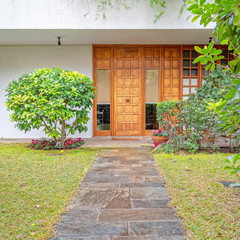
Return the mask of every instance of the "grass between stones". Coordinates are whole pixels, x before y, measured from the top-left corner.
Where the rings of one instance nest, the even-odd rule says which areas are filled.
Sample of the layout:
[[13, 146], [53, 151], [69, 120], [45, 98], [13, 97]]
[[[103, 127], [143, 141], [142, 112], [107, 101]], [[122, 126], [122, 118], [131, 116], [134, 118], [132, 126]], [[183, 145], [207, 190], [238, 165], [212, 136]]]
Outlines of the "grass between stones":
[[172, 155], [165, 155], [155, 154], [155, 159], [159, 165], [161, 174], [165, 177], [168, 193], [172, 199], [171, 206], [177, 208], [178, 215], [182, 220], [188, 239], [232, 239], [230, 240], [240, 239], [240, 189], [225, 188], [219, 181], [238, 181], [234, 176], [230, 176], [229, 173], [223, 170], [224, 165], [224, 161], [229, 154], [202, 154], [178, 156]]
[[52, 236], [53, 232], [54, 226], [58, 221], [66, 206], [84, 177], [93, 163], [96, 157], [97, 151], [92, 149], [65, 150], [64, 155], [57, 155], [61, 151], [48, 151], [27, 149], [27, 145], [21, 144], [0, 144], [0, 239], [46, 239]]

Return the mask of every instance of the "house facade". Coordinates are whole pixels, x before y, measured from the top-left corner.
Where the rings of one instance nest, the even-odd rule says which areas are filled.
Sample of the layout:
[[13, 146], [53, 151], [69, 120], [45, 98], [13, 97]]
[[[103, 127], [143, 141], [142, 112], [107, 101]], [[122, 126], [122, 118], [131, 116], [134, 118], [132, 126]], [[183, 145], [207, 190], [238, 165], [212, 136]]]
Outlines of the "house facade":
[[[175, 99], [185, 99], [189, 93], [194, 93], [197, 87], [201, 86], [203, 77], [208, 74], [201, 65], [192, 63], [197, 54], [194, 50], [194, 46], [208, 44], [214, 26], [202, 27], [198, 22], [192, 23], [186, 11], [179, 17], [180, 8], [182, 4], [181, 0], [169, 0], [164, 15], [154, 24], [154, 9], [150, 7], [148, 1], [131, 1], [128, 11], [120, 4], [116, 2], [113, 8], [106, 8], [104, 12], [106, 18], [102, 17], [103, 12], [99, 10], [95, 0], [74, 0], [70, 1], [56, 0], [27, 1], [23, 0], [16, 1], [2, 0], [0, 4], [0, 109], [0, 137], [9, 138], [26, 138], [43, 137], [43, 132], [35, 130], [27, 133], [20, 132], [9, 119], [9, 113], [4, 105], [5, 89], [10, 81], [17, 78], [23, 73], [30, 72], [34, 69], [58, 67], [65, 69], [77, 71], [93, 79], [96, 89], [96, 97], [93, 108], [90, 113], [90, 119], [87, 132], [81, 133], [81, 137], [106, 136], [143, 136], [151, 134], [152, 130], [158, 128], [156, 117], [156, 104], [161, 101]], [[223, 64], [229, 62], [229, 52], [223, 48], [225, 58], [221, 60]], [[58, 47], [57, 40], [61, 36], [61, 48]]]

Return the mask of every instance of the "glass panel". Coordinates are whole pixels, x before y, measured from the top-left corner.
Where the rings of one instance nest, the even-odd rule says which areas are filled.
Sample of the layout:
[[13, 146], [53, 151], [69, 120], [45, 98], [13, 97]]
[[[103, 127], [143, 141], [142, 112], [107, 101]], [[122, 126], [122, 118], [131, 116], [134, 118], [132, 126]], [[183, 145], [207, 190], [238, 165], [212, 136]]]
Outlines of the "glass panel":
[[159, 70], [157, 69], [153, 69], [155, 70], [146, 70], [145, 83], [145, 99], [146, 103], [157, 103], [159, 100]]
[[190, 57], [195, 58], [199, 57], [198, 56], [198, 53], [194, 50], [192, 50], [192, 56]]
[[97, 104], [97, 130], [110, 130], [110, 104]]
[[157, 120], [156, 112], [156, 108], [157, 104], [148, 104], [147, 102], [146, 107], [146, 130], [152, 130], [157, 129], [159, 128]]
[[109, 103], [110, 105], [110, 70], [96, 70], [96, 81], [97, 99], [97, 103]]
[[196, 88], [191, 87], [193, 88], [191, 88], [191, 93], [196, 93]]
[[185, 94], [189, 94], [189, 88], [187, 87], [183, 87], [183, 92], [184, 96]]
[[110, 130], [110, 70], [105, 69], [103, 70], [96, 70], [96, 92], [97, 110], [97, 130]]
[[191, 79], [191, 85], [197, 85], [197, 79]]
[[202, 85], [206, 83], [206, 82], [203, 78], [202, 81]]
[[193, 62], [192, 60], [191, 67], [197, 67], [199, 65], [197, 63], [193, 63]]
[[149, 130], [158, 129], [158, 124], [156, 114], [156, 106], [159, 100], [159, 70], [157, 69], [153, 69], [155, 70], [146, 70], [145, 81], [145, 97], [146, 107], [145, 109], [146, 113], [146, 117], [145, 121], [146, 125], [146, 129]]
[[183, 53], [183, 58], [190, 58], [190, 50], [184, 50]]
[[228, 51], [227, 50], [223, 50], [221, 55], [225, 56], [223, 57], [226, 58], [228, 57]]
[[190, 67], [190, 61], [188, 60], [183, 60], [183, 67]]
[[185, 76], [189, 76], [190, 70], [186, 69], [183, 70], [183, 75]]
[[227, 60], [226, 59], [222, 59], [221, 61], [221, 65], [227, 65]]
[[206, 76], [207, 74], [208, 76], [208, 70], [203, 69], [202, 75]]
[[191, 75], [192, 75], [196, 76], [198, 73], [198, 69], [191, 69]]
[[183, 85], [189, 85], [189, 79], [183, 79]]

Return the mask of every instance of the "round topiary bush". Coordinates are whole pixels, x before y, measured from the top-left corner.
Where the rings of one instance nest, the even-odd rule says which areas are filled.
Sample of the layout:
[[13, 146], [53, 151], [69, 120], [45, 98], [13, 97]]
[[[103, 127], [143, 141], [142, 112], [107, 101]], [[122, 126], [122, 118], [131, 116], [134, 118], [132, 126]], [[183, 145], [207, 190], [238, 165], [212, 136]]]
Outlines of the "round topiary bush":
[[11, 81], [6, 90], [7, 101], [6, 102], [7, 109], [12, 112], [10, 116], [11, 120], [16, 123], [16, 127], [22, 131], [28, 132], [32, 129], [39, 129], [42, 127], [47, 136], [54, 139], [59, 144], [63, 145], [65, 139], [68, 134], [74, 134], [76, 131], [80, 133], [87, 130], [86, 125], [89, 119], [88, 114], [93, 104], [93, 100], [95, 96], [93, 82], [89, 78], [84, 75], [74, 71], [72, 72], [58, 68], [49, 69], [45, 68], [36, 70], [28, 74], [23, 74], [17, 81], [15, 80]]

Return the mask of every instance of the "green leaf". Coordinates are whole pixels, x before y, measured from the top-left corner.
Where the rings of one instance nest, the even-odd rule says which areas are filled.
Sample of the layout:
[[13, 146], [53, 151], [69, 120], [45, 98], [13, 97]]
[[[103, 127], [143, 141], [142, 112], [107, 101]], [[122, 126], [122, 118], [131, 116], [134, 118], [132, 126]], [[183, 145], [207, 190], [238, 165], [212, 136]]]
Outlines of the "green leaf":
[[197, 16], [196, 16], [192, 18], [192, 22], [194, 22], [201, 16], [199, 15]]
[[196, 46], [194, 48], [197, 52], [202, 53], [202, 49], [200, 47]]
[[[240, 14], [234, 16], [233, 25], [238, 26], [240, 25]], [[232, 14], [232, 16], [233, 16], [233, 15]]]
[[209, 53], [212, 49], [214, 45], [214, 41], [210, 42], [207, 48], [207, 53]]
[[232, 82], [235, 86], [236, 85], [240, 84], [240, 79], [233, 79]]
[[233, 99], [235, 95], [236, 91], [236, 89], [232, 89], [226, 94], [225, 99]]
[[210, 69], [212, 72], [215, 68], [215, 64], [212, 64]]

